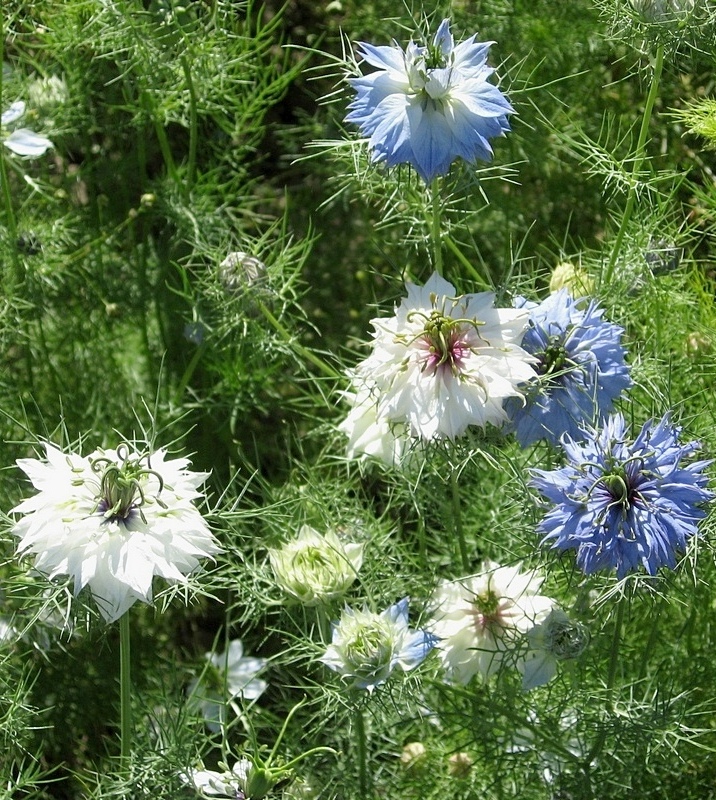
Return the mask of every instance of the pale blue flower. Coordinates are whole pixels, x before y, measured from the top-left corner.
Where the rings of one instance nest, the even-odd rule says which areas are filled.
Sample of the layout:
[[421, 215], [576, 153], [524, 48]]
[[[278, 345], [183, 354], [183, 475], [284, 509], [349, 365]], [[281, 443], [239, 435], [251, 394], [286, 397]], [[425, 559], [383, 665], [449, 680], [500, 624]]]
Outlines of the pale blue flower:
[[332, 642], [320, 660], [350, 682], [351, 686], [371, 692], [379, 685], [385, 682], [396, 667], [408, 672], [419, 665], [438, 641], [438, 637], [424, 630], [411, 630], [408, 626], [408, 608], [409, 598], [406, 597], [379, 614], [363, 609], [346, 608], [339, 621], [333, 624]]
[[708, 477], [702, 473], [709, 461], [698, 461], [685, 466], [681, 463], [701, 447], [696, 440], [681, 446], [678, 441], [680, 430], [671, 425], [668, 415], [657, 423], [647, 421], [633, 443], [628, 439], [624, 418], [619, 414], [609, 417], [601, 431], [585, 430], [586, 442], [580, 443], [566, 437], [563, 444], [568, 465], [551, 471], [535, 470], [532, 483], [553, 505], [540, 524], [539, 531], [544, 535], [543, 542], [552, 542], [552, 547], [559, 550], [575, 549], [577, 565], [588, 575], [602, 569], [615, 569], [619, 579], [642, 566], [652, 576], [661, 566], [676, 567], [676, 554], [686, 549], [688, 539], [697, 534], [697, 522], [707, 515], [702, 506], [714, 497], [707, 487]]
[[346, 121], [355, 123], [368, 141], [373, 161], [393, 166], [405, 163], [412, 165], [426, 183], [448, 172], [453, 161], [459, 157], [470, 163], [480, 160], [489, 161], [493, 154], [489, 139], [503, 134], [510, 129], [506, 116], [515, 111], [497, 87], [487, 81], [494, 70], [486, 65], [488, 50], [493, 42], [475, 43], [476, 34], [455, 46], [449, 20], [445, 18], [440, 25], [431, 44], [424, 47], [411, 41], [404, 51], [395, 41], [391, 47], [359, 43], [359, 56], [379, 70], [363, 77], [348, 79], [358, 95], [350, 104]]
[[541, 304], [530, 303], [522, 298], [516, 298], [515, 307], [530, 309], [528, 327], [521, 343], [523, 349], [538, 359], [535, 369], [539, 376], [524, 388], [525, 398], [509, 398], [504, 405], [511, 422], [510, 426], [521, 446], [525, 447], [542, 439], [557, 444], [565, 433], [573, 439], [583, 438], [581, 426], [585, 424], [597, 424], [614, 410], [614, 403], [632, 383], [621, 340], [623, 329], [603, 319], [603, 312], [593, 300], [585, 307], [572, 297], [565, 288], [547, 297]]

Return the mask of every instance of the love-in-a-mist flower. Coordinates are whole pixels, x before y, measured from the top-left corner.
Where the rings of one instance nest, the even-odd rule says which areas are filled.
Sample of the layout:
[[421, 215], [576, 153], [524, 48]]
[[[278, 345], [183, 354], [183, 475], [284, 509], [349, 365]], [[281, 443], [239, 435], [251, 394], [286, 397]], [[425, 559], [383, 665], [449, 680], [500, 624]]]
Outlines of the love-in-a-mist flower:
[[189, 770], [181, 776], [185, 782], [191, 783], [201, 797], [208, 797], [229, 798], [233, 800], [247, 800], [246, 792], [249, 772], [253, 765], [249, 759], [241, 758], [230, 770], [226, 764], [219, 765], [226, 768], [220, 772], [214, 770], [198, 769]]
[[425, 46], [410, 42], [404, 51], [395, 41], [392, 46], [376, 46], [366, 43], [359, 43], [358, 55], [378, 70], [366, 76], [348, 79], [358, 94], [350, 104], [346, 121], [358, 125], [361, 134], [367, 138], [373, 161], [386, 163], [389, 167], [409, 163], [426, 183], [448, 172], [453, 161], [459, 157], [472, 164], [477, 160], [489, 161], [493, 154], [489, 140], [510, 130], [507, 118], [514, 110], [500, 90], [488, 81], [494, 70], [486, 65], [488, 51], [493, 42], [475, 42], [476, 34], [456, 45], [450, 30], [450, 21], [446, 18], [441, 23], [431, 43]]
[[608, 419], [601, 430], [585, 429], [582, 443], [566, 439], [563, 445], [567, 463], [564, 467], [549, 471], [535, 469], [532, 485], [540, 491], [552, 506], [539, 525], [539, 531], [555, 550], [576, 550], [576, 563], [587, 575], [603, 569], [615, 569], [619, 579], [642, 567], [652, 576], [663, 566], [675, 568], [677, 553], [685, 551], [689, 538], [697, 534], [697, 523], [707, 514], [702, 506], [714, 497], [707, 488], [708, 478], [703, 472], [709, 461], [683, 463], [701, 447], [697, 441], [679, 444], [680, 428], [671, 424], [668, 414], [658, 422], [647, 421], [633, 442], [629, 437], [623, 416], [616, 414]]
[[279, 549], [269, 550], [270, 562], [279, 585], [284, 591], [304, 604], [310, 606], [321, 604], [343, 595], [354, 581], [362, 564], [364, 544], [341, 540], [335, 532], [330, 530], [323, 535], [308, 525], [303, 525], [296, 538], [287, 542]]
[[[3, 132], [2, 144], [15, 154], [29, 158], [36, 158], [42, 156], [46, 151], [54, 146], [50, 140], [26, 128], [14, 129], [7, 137]], [[26, 108], [24, 101], [16, 101], [1, 115], [0, 120], [2, 127], [11, 126], [24, 115]]]
[[560, 608], [553, 608], [544, 620], [526, 633], [528, 649], [523, 658], [518, 661], [517, 666], [523, 676], [523, 690], [528, 691], [548, 683], [556, 675], [559, 662], [578, 658], [584, 651], [589, 641], [589, 636], [584, 626], [572, 621]]
[[153, 581], [156, 575], [170, 582], [186, 583], [186, 577], [198, 569], [202, 560], [220, 552], [220, 547], [194, 503], [202, 495], [198, 490], [209, 474], [189, 471], [186, 458], [167, 459], [165, 449], [148, 454], [124, 444], [115, 449], [98, 449], [86, 457], [73, 453], [65, 453], [47, 442], [45, 459], [19, 459], [17, 463], [30, 479], [38, 493], [19, 504], [12, 512], [21, 515], [12, 532], [19, 538], [18, 555], [34, 555], [34, 569], [51, 579], [69, 575], [74, 581], [75, 595], [88, 586], [101, 614], [109, 622], [119, 619], [137, 600], [148, 603], [152, 600]]
[[198, 707], [211, 730], [218, 732], [226, 721], [226, 707], [237, 697], [250, 701], [258, 699], [268, 687], [266, 681], [256, 676], [265, 668], [267, 662], [264, 658], [245, 656], [242, 641], [236, 638], [230, 642], [225, 652], [220, 653], [208, 652], [204, 655], [207, 662], [202, 672], [201, 677], [192, 681], [188, 691], [190, 707]]
[[375, 330], [371, 354], [354, 369], [354, 381], [362, 380], [372, 385], [378, 423], [407, 423], [411, 435], [428, 440], [461, 436], [470, 425], [501, 425], [507, 419], [503, 406], [505, 398], [522, 395], [519, 386], [534, 378], [533, 357], [519, 346], [527, 321], [527, 310], [494, 308], [494, 294], [488, 292], [458, 296], [453, 285], [435, 272], [423, 287], [407, 283], [408, 294], [392, 317], [371, 320]]
[[597, 423], [613, 410], [615, 402], [632, 383], [621, 340], [623, 329], [603, 319], [603, 311], [595, 302], [581, 303], [573, 298], [565, 288], [536, 305], [518, 297], [516, 306], [529, 309], [529, 324], [522, 340], [522, 347], [537, 358], [537, 378], [525, 387], [525, 397], [509, 399], [505, 407], [518, 442], [524, 447], [543, 439], [557, 445], [562, 435], [567, 434], [574, 439], [581, 437], [581, 425]]
[[485, 679], [496, 673], [503, 661], [510, 657], [516, 664], [519, 659], [519, 644], [524, 635], [545, 618], [553, 606], [553, 600], [539, 593], [544, 578], [533, 571], [522, 572], [519, 564], [513, 567], [503, 566], [487, 560], [479, 573], [473, 576], [440, 584], [433, 598], [434, 610], [430, 630], [439, 637], [437, 651], [449, 682], [467, 684], [477, 673]]
[[412, 670], [424, 660], [437, 641], [437, 636], [424, 630], [413, 630], [408, 627], [408, 612], [409, 598], [406, 597], [380, 614], [363, 609], [346, 608], [339, 621], [333, 624], [332, 642], [320, 660], [343, 677], [350, 686], [371, 692], [379, 685], [385, 682], [396, 667], [404, 671]]

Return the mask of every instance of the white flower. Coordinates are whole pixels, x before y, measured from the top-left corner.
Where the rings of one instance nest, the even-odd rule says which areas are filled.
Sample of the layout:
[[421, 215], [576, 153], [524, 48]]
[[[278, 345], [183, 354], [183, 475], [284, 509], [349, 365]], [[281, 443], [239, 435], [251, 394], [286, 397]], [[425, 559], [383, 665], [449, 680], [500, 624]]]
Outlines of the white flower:
[[529, 649], [523, 658], [516, 664], [523, 676], [523, 689], [527, 691], [548, 683], [556, 674], [558, 661], [578, 658], [587, 646], [589, 637], [583, 626], [573, 622], [561, 609], [553, 608], [542, 622], [527, 632], [526, 637]]
[[[26, 128], [22, 128], [12, 131], [10, 135], [3, 139], [2, 144], [16, 154], [30, 158], [38, 157], [54, 146], [50, 140]], [[17, 121], [25, 112], [26, 106], [23, 101], [16, 101], [11, 104], [10, 108], [3, 112], [0, 119], [2, 126], [8, 126]]]
[[376, 414], [378, 423], [407, 423], [412, 435], [428, 440], [446, 437], [452, 439], [464, 433], [469, 425], [501, 425], [507, 418], [502, 406], [505, 398], [522, 395], [518, 386], [536, 377], [531, 365], [535, 360], [519, 346], [528, 318], [526, 309], [495, 309], [493, 293], [470, 294], [456, 297], [454, 287], [435, 272], [423, 288], [407, 283], [408, 295], [390, 319], [373, 319], [374, 332], [373, 353], [355, 368], [355, 377], [375, 387], [378, 396]]
[[278, 583], [285, 591], [306, 605], [317, 605], [343, 595], [355, 579], [362, 564], [363, 544], [348, 542], [344, 544], [332, 530], [322, 535], [308, 525], [303, 525], [295, 539], [286, 543], [281, 549], [269, 551], [270, 561]]
[[553, 605], [552, 599], [538, 593], [544, 579], [533, 572], [520, 573], [520, 565], [508, 567], [486, 560], [479, 574], [456, 581], [445, 581], [439, 586], [434, 598], [435, 610], [430, 630], [440, 638], [437, 651], [450, 682], [466, 684], [478, 672], [486, 679], [496, 672], [509, 653], [517, 660], [516, 652], [523, 635], [546, 617]]
[[211, 652], [204, 654], [208, 663], [200, 679], [193, 680], [189, 688], [190, 704], [196, 704], [204, 717], [209, 728], [214, 731], [219, 731], [226, 720], [226, 705], [238, 696], [246, 700], [257, 700], [267, 688], [267, 682], [255, 676], [266, 666], [266, 659], [243, 656], [243, 643], [237, 639], [230, 642], [225, 652], [219, 654]]
[[204, 797], [211, 797], [230, 798], [234, 800], [238, 798], [245, 798], [249, 772], [254, 764], [247, 758], [242, 758], [234, 764], [233, 768], [220, 773], [212, 770], [192, 769], [182, 775], [183, 779], [193, 784], [195, 789]]
[[220, 547], [193, 502], [202, 495], [197, 490], [209, 475], [188, 470], [188, 460], [183, 458], [166, 460], [166, 451], [161, 449], [150, 455], [134, 451], [127, 445], [107, 450], [97, 449], [87, 457], [62, 451], [47, 442], [46, 461], [22, 458], [16, 463], [27, 474], [38, 493], [19, 504], [12, 512], [23, 515], [12, 530], [19, 539], [18, 554], [35, 556], [34, 569], [51, 579], [64, 575], [73, 578], [75, 595], [88, 586], [102, 616], [109, 622], [117, 620], [137, 601], [151, 602], [154, 576], [181, 583], [200, 566], [200, 560], [219, 553]]

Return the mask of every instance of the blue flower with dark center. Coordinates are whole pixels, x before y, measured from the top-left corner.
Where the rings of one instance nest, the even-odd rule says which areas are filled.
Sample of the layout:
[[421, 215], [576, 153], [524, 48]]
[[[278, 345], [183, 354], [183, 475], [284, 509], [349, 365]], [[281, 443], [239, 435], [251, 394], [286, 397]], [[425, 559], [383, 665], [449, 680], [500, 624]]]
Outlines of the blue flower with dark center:
[[525, 447], [543, 438], [557, 445], [564, 433], [576, 440], [584, 436], [580, 426], [597, 424], [614, 409], [614, 402], [632, 384], [621, 341], [623, 329], [603, 319], [603, 312], [594, 301], [582, 308], [566, 289], [562, 289], [538, 304], [532, 304], [522, 298], [516, 298], [515, 306], [530, 308], [530, 320], [521, 344], [524, 350], [538, 358], [536, 369], [538, 377], [524, 388], [525, 398], [509, 398], [504, 405], [510, 421], [510, 426], [521, 446]]
[[708, 477], [702, 473], [711, 461], [698, 461], [684, 466], [682, 462], [701, 447], [695, 440], [681, 446], [678, 440], [680, 429], [671, 425], [668, 414], [657, 423], [647, 421], [634, 442], [628, 441], [624, 418], [618, 414], [609, 417], [601, 431], [585, 429], [586, 442], [580, 443], [565, 437], [563, 443], [568, 465], [552, 471], [534, 470], [532, 483], [554, 506], [541, 521], [538, 531], [544, 535], [542, 542], [552, 542], [552, 547], [559, 550], [575, 549], [577, 565], [588, 575], [603, 569], [615, 569], [619, 579], [642, 566], [652, 576], [661, 566], [676, 567], [676, 553], [685, 551], [688, 538], [697, 534], [697, 522], [706, 516], [703, 506], [715, 496], [707, 488]]
[[392, 46], [376, 46], [359, 42], [359, 55], [369, 64], [378, 68], [378, 72], [348, 80], [358, 94], [350, 105], [346, 121], [357, 124], [362, 135], [367, 137], [373, 161], [393, 166], [405, 163], [412, 165], [426, 183], [448, 172], [453, 161], [459, 157], [470, 163], [480, 160], [489, 161], [493, 154], [489, 139], [510, 131], [507, 116], [515, 111], [499, 89], [487, 80], [494, 71], [485, 64], [491, 42], [475, 43], [475, 35], [455, 46], [448, 19], [444, 19], [439, 27], [431, 44], [423, 47], [411, 41], [404, 51], [395, 41]]

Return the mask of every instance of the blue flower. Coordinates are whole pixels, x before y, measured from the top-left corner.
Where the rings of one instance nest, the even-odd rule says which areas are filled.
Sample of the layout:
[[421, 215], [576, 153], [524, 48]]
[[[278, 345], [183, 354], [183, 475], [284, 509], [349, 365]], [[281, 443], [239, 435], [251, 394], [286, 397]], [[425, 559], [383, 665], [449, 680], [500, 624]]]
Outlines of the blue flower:
[[525, 398], [509, 398], [504, 407], [511, 421], [510, 426], [521, 446], [525, 447], [541, 439], [557, 444], [565, 433], [575, 440], [583, 437], [582, 424], [599, 424], [614, 407], [614, 402], [632, 383], [621, 342], [622, 328], [603, 319], [603, 311], [592, 301], [583, 309], [565, 288], [536, 304], [531, 304], [520, 297], [515, 301], [517, 307], [531, 307], [529, 325], [521, 343], [522, 348], [537, 358], [537, 380], [525, 386]]
[[411, 164], [426, 183], [448, 172], [452, 162], [459, 157], [472, 164], [478, 159], [489, 161], [493, 155], [489, 140], [510, 130], [506, 116], [515, 111], [502, 93], [486, 79], [495, 71], [485, 64], [491, 42], [475, 43], [475, 35], [455, 46], [446, 18], [440, 25], [431, 45], [421, 46], [411, 41], [404, 51], [396, 42], [391, 46], [376, 46], [359, 42], [359, 56], [379, 70], [369, 75], [348, 80], [358, 93], [350, 105], [346, 121], [357, 124], [362, 134], [368, 138], [373, 161], [393, 166], [404, 163]]
[[438, 641], [438, 637], [424, 630], [409, 630], [408, 625], [408, 605], [410, 600], [406, 597], [379, 614], [366, 610], [346, 608], [339, 621], [333, 624], [332, 642], [320, 660], [349, 681], [353, 687], [371, 691], [386, 681], [396, 666], [407, 672], [419, 665]]
[[680, 429], [671, 425], [668, 414], [657, 423], [647, 421], [634, 442], [628, 441], [623, 417], [617, 413], [609, 418], [601, 431], [585, 431], [589, 438], [582, 444], [565, 437], [563, 444], [568, 463], [565, 467], [551, 471], [535, 470], [532, 484], [554, 505], [541, 522], [538, 531], [558, 550], [575, 549], [577, 565], [588, 575], [602, 569], [616, 569], [619, 579], [642, 566], [652, 576], [661, 566], [676, 567], [676, 553], [685, 550], [688, 538], [697, 534], [697, 522], [706, 516], [702, 505], [714, 497], [706, 487], [708, 479], [702, 472], [711, 461], [698, 461], [684, 467], [681, 462], [700, 448], [696, 440], [683, 445], [678, 442]]

